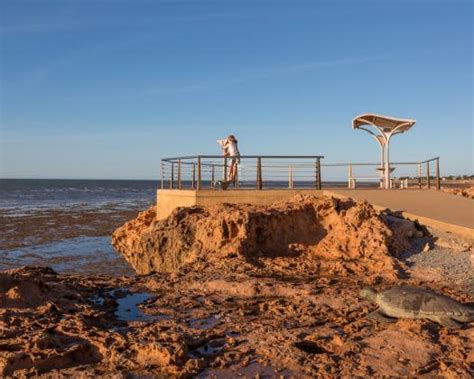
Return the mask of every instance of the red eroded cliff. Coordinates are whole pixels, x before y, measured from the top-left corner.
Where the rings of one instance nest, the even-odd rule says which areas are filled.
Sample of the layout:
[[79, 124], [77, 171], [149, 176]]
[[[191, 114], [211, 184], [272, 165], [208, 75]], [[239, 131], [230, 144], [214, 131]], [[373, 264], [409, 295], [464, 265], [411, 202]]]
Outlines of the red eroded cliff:
[[140, 275], [152, 272], [174, 272], [198, 259], [204, 259], [210, 263], [218, 265], [235, 255], [243, 257], [247, 260], [272, 265], [272, 259], [284, 259], [288, 262], [301, 263], [310, 270], [327, 275], [343, 275], [358, 273], [373, 276], [396, 277], [396, 263], [392, 255], [406, 245], [403, 234], [393, 233], [383, 216], [379, 215], [370, 204], [326, 197], [298, 195], [287, 201], [275, 203], [269, 206], [221, 204], [215, 206], [178, 208], [166, 220], [156, 221], [154, 207], [141, 213], [138, 217], [119, 228], [113, 234], [112, 243]]

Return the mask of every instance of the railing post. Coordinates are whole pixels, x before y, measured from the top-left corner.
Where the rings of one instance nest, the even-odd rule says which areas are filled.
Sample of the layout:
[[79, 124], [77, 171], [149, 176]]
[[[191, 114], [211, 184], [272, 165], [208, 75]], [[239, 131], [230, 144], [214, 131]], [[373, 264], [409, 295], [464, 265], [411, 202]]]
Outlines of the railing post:
[[215, 169], [214, 164], [212, 164], [211, 169], [211, 187], [214, 188], [215, 186]]
[[318, 170], [317, 161], [315, 164], [315, 188], [318, 189]]
[[439, 162], [439, 158], [437, 158], [436, 161], [436, 180], [435, 185], [436, 183], [436, 189], [439, 190], [440, 190], [440, 173]]
[[171, 172], [170, 176], [171, 174], [170, 181], [170, 189], [173, 189], [174, 185], [174, 164], [172, 161], [171, 166]]
[[161, 189], [165, 188], [164, 187], [164, 164], [162, 159], [161, 161]]
[[262, 172], [261, 161], [261, 157], [258, 157], [257, 160], [257, 173], [256, 184], [257, 190], [262, 190]]
[[178, 163], [178, 170], [177, 174], [178, 178], [178, 189], [182, 189], [181, 172], [181, 161], [179, 158]]
[[224, 182], [228, 181], [227, 180], [227, 170], [228, 166], [227, 157], [225, 157], [224, 160], [224, 172], [223, 174]]
[[196, 165], [195, 163], [191, 164], [193, 165], [192, 170], [192, 189], [195, 189], [196, 181]]
[[426, 169], [427, 173], [426, 171], [427, 181], [427, 187], [429, 190], [431, 186], [430, 183], [430, 171], [429, 162], [430, 161], [426, 162]]
[[420, 162], [418, 165], [418, 173], [417, 171], [418, 177], [418, 188], [421, 189], [422, 187], [422, 181], [421, 177], [422, 171], [422, 166]]
[[289, 165], [288, 180], [288, 186], [291, 190], [293, 187], [293, 169], [291, 165]]
[[239, 188], [240, 187], [239, 180], [239, 166], [240, 165], [236, 164], [235, 169], [235, 173], [234, 186], [235, 188]]
[[198, 173], [197, 186], [197, 190], [201, 190], [201, 158], [202, 157], [198, 156], [198, 162], [197, 160], [198, 169]]
[[321, 166], [320, 159], [318, 156], [316, 163], [316, 188], [319, 190], [321, 190], [322, 185], [321, 182]]

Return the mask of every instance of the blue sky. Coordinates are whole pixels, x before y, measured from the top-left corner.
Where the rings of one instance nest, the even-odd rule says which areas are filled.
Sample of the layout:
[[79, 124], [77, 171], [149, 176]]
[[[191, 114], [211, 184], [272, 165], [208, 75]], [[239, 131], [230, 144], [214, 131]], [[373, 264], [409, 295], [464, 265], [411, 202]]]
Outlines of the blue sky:
[[418, 124], [406, 134], [394, 137], [391, 147], [392, 160], [419, 160], [439, 155], [443, 174], [473, 173], [473, 6], [471, 1], [452, 0], [374, 1], [90, 1], [12, 1], [0, 0], [1, 26], [1, 85], [0, 178], [111, 178], [154, 179], [158, 178], [160, 158], [169, 156], [220, 153], [215, 140], [230, 133], [237, 135], [241, 154], [323, 154], [327, 162], [378, 161], [379, 149], [366, 133], [351, 130], [351, 120], [357, 114], [371, 112], [416, 119]]

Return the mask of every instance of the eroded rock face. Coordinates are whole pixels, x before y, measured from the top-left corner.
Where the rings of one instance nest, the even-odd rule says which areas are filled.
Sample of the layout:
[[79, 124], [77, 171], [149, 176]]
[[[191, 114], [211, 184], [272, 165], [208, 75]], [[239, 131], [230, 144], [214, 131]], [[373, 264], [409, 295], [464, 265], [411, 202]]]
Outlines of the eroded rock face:
[[328, 274], [346, 275], [354, 272], [392, 277], [396, 276], [396, 265], [389, 250], [390, 246], [404, 246], [392, 243], [394, 236], [387, 222], [367, 203], [324, 197], [297, 195], [288, 201], [275, 203], [269, 206], [223, 204], [204, 208], [198, 207], [178, 208], [166, 220], [156, 221], [154, 207], [147, 210], [115, 231], [111, 242], [140, 275], [152, 272], [173, 272], [190, 263], [202, 258], [211, 264], [236, 255], [243, 256], [249, 261], [269, 262], [273, 258], [286, 258], [296, 262], [304, 262], [314, 270]]

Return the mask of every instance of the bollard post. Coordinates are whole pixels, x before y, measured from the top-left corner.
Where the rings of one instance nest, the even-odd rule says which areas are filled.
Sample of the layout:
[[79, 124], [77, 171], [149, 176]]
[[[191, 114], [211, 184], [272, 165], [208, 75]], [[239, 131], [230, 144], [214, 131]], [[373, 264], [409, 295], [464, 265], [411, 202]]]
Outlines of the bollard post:
[[292, 189], [293, 187], [293, 169], [291, 165], [289, 165], [288, 180], [288, 188]]
[[261, 161], [261, 157], [258, 157], [257, 160], [257, 173], [256, 184], [257, 190], [262, 190], [263, 185], [262, 184], [262, 172]]

